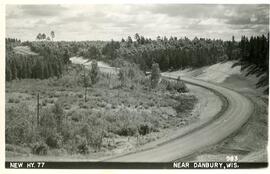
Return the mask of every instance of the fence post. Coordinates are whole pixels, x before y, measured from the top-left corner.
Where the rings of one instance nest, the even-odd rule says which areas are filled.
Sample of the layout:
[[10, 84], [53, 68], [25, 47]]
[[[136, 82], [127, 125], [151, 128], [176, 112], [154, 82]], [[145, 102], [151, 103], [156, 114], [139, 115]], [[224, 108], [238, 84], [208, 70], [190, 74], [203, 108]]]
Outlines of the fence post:
[[37, 126], [39, 126], [39, 92], [37, 95]]
[[85, 87], [85, 104], [87, 101], [87, 97], [86, 99], [87, 93], [87, 87]]

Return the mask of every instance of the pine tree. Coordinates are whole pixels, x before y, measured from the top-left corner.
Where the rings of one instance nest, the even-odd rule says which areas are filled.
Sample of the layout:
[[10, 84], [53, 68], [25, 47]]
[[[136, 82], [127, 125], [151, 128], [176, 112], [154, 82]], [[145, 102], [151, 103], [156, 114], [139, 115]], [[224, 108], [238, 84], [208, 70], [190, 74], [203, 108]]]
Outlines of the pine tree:
[[91, 64], [91, 66], [90, 75], [92, 84], [96, 84], [98, 82], [99, 78], [99, 69], [98, 64], [96, 60], [93, 60]]
[[152, 88], [156, 88], [157, 87], [161, 76], [159, 66], [157, 63], [153, 63], [152, 65], [151, 78], [151, 86]]

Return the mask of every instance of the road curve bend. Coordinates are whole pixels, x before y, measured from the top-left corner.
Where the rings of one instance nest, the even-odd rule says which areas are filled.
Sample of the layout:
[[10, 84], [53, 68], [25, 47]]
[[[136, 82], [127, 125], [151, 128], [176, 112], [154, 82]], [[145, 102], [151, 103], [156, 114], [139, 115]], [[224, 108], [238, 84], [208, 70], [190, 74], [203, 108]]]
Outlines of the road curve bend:
[[[196, 85], [205, 87], [214, 91], [225, 97], [228, 102], [228, 106], [223, 115], [219, 117], [215, 120], [205, 126], [200, 128], [174, 140], [151, 149], [134, 153], [129, 154], [114, 158], [109, 159], [104, 161], [113, 162], [169, 162], [185, 157], [203, 149], [209, 146], [217, 143], [227, 137], [238, 129], [247, 121], [249, 117], [253, 112], [254, 107], [252, 102], [245, 97], [238, 93], [232, 90], [213, 84], [209, 83], [199, 80], [191, 78], [182, 77], [181, 79], [188, 83]], [[168, 78], [173, 78], [175, 77], [163, 75], [163, 77]]]

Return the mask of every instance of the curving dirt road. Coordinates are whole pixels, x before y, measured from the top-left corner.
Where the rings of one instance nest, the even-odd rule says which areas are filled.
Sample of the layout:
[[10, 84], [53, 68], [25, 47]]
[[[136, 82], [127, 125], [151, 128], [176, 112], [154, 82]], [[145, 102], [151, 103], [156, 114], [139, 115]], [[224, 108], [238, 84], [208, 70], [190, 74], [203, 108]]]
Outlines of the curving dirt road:
[[[174, 140], [151, 149], [118, 157], [106, 160], [104, 161], [121, 162], [168, 162], [185, 157], [203, 149], [209, 146], [217, 143], [236, 131], [247, 121], [249, 117], [252, 113], [254, 108], [253, 103], [247, 99], [247, 98], [236, 92], [220, 86], [212, 84], [202, 81], [194, 79], [184, 77], [181, 79], [188, 83], [206, 87], [225, 97], [228, 103], [228, 105], [226, 109], [221, 116], [210, 122], [206, 125]], [[171, 76], [168, 76], [162, 75], [166, 78], [175, 78]]]

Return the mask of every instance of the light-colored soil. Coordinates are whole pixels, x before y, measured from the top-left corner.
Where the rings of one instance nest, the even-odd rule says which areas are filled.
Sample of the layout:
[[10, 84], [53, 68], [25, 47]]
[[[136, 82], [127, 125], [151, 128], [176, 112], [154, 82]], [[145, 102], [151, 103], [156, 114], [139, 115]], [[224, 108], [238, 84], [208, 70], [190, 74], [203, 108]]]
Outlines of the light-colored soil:
[[[117, 74], [118, 70], [118, 68], [114, 68], [112, 67], [108, 64], [104, 62], [100, 61], [98, 61], [98, 66], [101, 71], [105, 73], [113, 74]], [[73, 64], [81, 64], [81, 65], [83, 64], [86, 68], [91, 69], [91, 65], [92, 61], [90, 60], [85, 59], [82, 57], [71, 57], [70, 60]]]
[[[70, 60], [73, 64], [82, 64], [86, 66], [91, 66], [92, 61], [85, 59], [82, 57], [71, 57]], [[100, 61], [96, 62], [98, 63], [98, 67], [101, 68], [112, 68], [110, 65], [104, 62]]]
[[240, 75], [241, 73], [240, 68], [239, 66], [235, 67], [232, 68], [232, 65], [236, 62], [234, 61], [227, 61], [229, 62], [224, 62], [215, 64], [210, 66], [206, 66], [201, 68], [195, 69], [187, 69], [170, 72], [167, 72], [166, 74], [175, 76], [179, 76], [194, 77], [197, 79], [198, 79], [214, 83], [220, 83], [224, 82], [227, 78], [233, 75]]
[[267, 161], [267, 154], [268, 132], [268, 95], [265, 95], [261, 92], [265, 89], [263, 88], [256, 89], [256, 85], [258, 78], [254, 75], [249, 76], [245, 76], [246, 72], [241, 72], [239, 67], [230, 67], [235, 63], [232, 61], [223, 63], [219, 63], [214, 65], [193, 70], [188, 69], [174, 72], [166, 73], [170, 74], [191, 77], [218, 84], [236, 91], [247, 97], [252, 101], [255, 106], [255, 110], [253, 114], [245, 125], [237, 132], [218, 144], [214, 146], [209, 147], [206, 151], [195, 154], [182, 160], [191, 161], [226, 161], [226, 156], [236, 155], [241, 162], [263, 162]]

